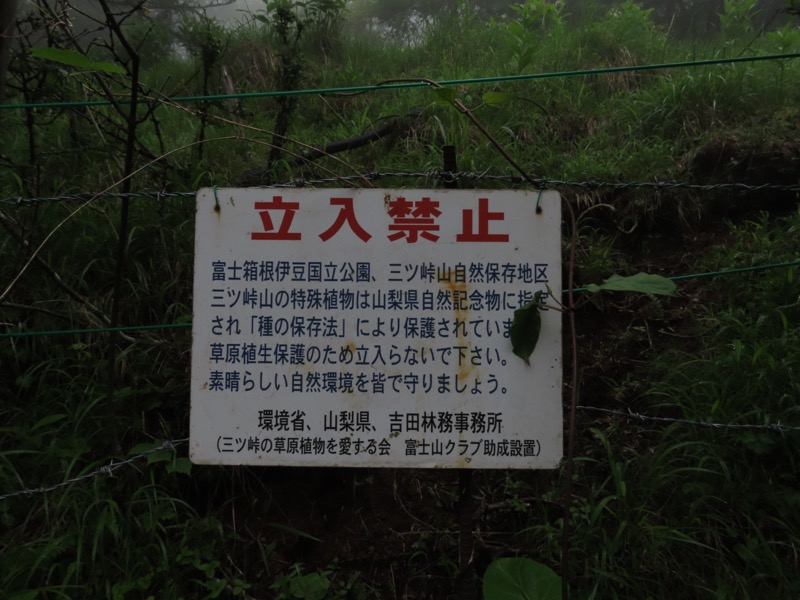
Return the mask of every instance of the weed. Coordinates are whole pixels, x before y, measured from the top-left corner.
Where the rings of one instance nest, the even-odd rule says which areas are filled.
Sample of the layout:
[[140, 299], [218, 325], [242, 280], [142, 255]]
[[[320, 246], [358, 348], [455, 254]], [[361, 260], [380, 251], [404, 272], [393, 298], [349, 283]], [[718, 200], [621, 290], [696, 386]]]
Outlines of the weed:
[[335, 574], [338, 569], [337, 565], [333, 565], [329, 568], [321, 571], [304, 573], [303, 564], [294, 564], [289, 570], [276, 576], [274, 583], [270, 586], [274, 593], [275, 600], [342, 600], [346, 599], [365, 600], [377, 598], [374, 592], [360, 582], [358, 572], [353, 573], [349, 578], [343, 579]]
[[[800, 534], [797, 435], [747, 427], [779, 422], [797, 425], [800, 298], [797, 267], [695, 282], [675, 336], [665, 325], [672, 305], [656, 303], [636, 313], [634, 325], [605, 305], [580, 343], [588, 374], [584, 384], [586, 398], [692, 422], [731, 423], [739, 428], [702, 428], [680, 423], [663, 430], [609, 418], [583, 420], [574, 480], [569, 583], [575, 598], [796, 598]], [[292, 541], [331, 544], [325, 532], [303, 527], [302, 482], [268, 471], [193, 467], [180, 452], [164, 450], [106, 476], [74, 482], [47, 493], [0, 500], [0, 589], [10, 597], [213, 598], [217, 597], [374, 598], [444, 590], [458, 574], [451, 494], [425, 478], [394, 474], [390, 491], [370, 472], [347, 488], [348, 503], [375, 496], [380, 518], [367, 519], [361, 505], [359, 532], [384, 525], [359, 563], [315, 557]], [[599, 5], [529, 0], [502, 14], [468, 4], [412, 3], [419, 11], [402, 23], [372, 19], [351, 38], [342, 34], [343, 1], [271, 2], [247, 24], [228, 32], [207, 19], [185, 24], [189, 56], [180, 56], [149, 21], [131, 19], [125, 32], [141, 58], [141, 98], [220, 92], [217, 70], [226, 66], [240, 91], [359, 86], [397, 77], [455, 79], [797, 51], [800, 35], [793, 25], [758, 34], [751, 2], [726, 0], [717, 39], [682, 41], [654, 21], [656, 12], [630, 1]], [[796, 183], [799, 61], [779, 61], [462, 86], [456, 92], [517, 160], [540, 177], [577, 180]], [[184, 329], [125, 333], [112, 353], [107, 332], [0, 339], [0, 491], [30, 490], [91, 474], [109, 463], [186, 435], [190, 336]], [[268, 163], [273, 130], [315, 147], [368, 130], [390, 116], [414, 114], [401, 135], [345, 156], [349, 165], [323, 160], [299, 170], [281, 158], [276, 178], [350, 175], [355, 170], [417, 173], [441, 169], [441, 146], [455, 145], [462, 171], [508, 173], [508, 165], [458, 112], [435, 106], [428, 90], [384, 90], [366, 95], [242, 100], [240, 113], [225, 103], [140, 105], [131, 147], [137, 166], [130, 190], [187, 190], [234, 181], [247, 169]], [[113, 99], [112, 105], [1, 110], [0, 198], [43, 197], [105, 189], [120, 179], [130, 78], [48, 63], [20, 51], [11, 63], [8, 96], [12, 103]], [[667, 220], [700, 237], [725, 226], [724, 243], [712, 250], [696, 242], [676, 250], [700, 272], [796, 259], [800, 214], [786, 214], [793, 195], [772, 214], [752, 212], [762, 196], [746, 195], [725, 224], [717, 207], [739, 199], [686, 192], [609, 191], [589, 189], [563, 192], [582, 212], [577, 257], [579, 284], [596, 283], [641, 262], [650, 263], [647, 235]], [[0, 321], [8, 332], [103, 329], [110, 319], [119, 199], [97, 198], [56, 232], [0, 305]], [[190, 199], [132, 198], [119, 312], [125, 325], [190, 322], [194, 208]], [[479, 555], [530, 555], [552, 568], [560, 560], [562, 472], [488, 474], [480, 492]], [[75, 201], [1, 207], [2, 292], [53, 229], [77, 207]], [[54, 48], [71, 44], [64, 21], [53, 21], [40, 1], [41, 13], [20, 22], [20, 41], [27, 49], [39, 31]], [[508, 185], [481, 178], [458, 181], [463, 187]], [[635, 257], [622, 230], [645, 240]], [[514, 100], [484, 105], [487, 90]], [[274, 493], [289, 489], [291, 501], [275, 502]], [[409, 185], [409, 178], [394, 178], [386, 185]], [[116, 48], [122, 63], [132, 57]]]

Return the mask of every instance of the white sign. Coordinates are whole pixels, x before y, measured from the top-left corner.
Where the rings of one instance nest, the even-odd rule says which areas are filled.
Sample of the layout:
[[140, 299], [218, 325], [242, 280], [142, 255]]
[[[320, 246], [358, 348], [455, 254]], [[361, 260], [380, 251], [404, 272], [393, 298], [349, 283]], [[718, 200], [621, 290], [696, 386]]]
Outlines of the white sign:
[[529, 365], [513, 353], [508, 331], [515, 311], [541, 291], [551, 307], [561, 291], [560, 198], [556, 192], [344, 189], [203, 189], [197, 194], [194, 288], [190, 454], [195, 463], [310, 466], [518, 468], [556, 468], [562, 454], [561, 314], [555, 310], [543, 310], [541, 334]]

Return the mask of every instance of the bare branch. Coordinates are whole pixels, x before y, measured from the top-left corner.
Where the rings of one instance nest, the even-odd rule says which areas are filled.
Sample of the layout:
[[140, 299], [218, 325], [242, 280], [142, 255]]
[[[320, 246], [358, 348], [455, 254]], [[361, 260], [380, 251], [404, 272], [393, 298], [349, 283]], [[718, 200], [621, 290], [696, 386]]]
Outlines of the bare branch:
[[110, 0], [109, 4], [138, 9], [140, 4], [146, 4], [145, 9], [150, 10], [179, 11], [196, 11], [225, 6], [233, 4], [236, 0], [149, 0], [144, 3], [138, 0]]
[[[104, 313], [76, 290], [67, 284], [60, 276], [51, 265], [44, 260], [39, 254], [34, 254], [32, 258], [37, 262], [56, 284], [60, 288], [72, 299], [82, 305], [105, 325], [109, 324], [110, 320]], [[0, 210], [0, 223], [17, 243], [28, 252], [32, 250], [30, 244], [27, 239], [17, 233], [16, 229], [21, 229], [21, 225], [11, 217]]]

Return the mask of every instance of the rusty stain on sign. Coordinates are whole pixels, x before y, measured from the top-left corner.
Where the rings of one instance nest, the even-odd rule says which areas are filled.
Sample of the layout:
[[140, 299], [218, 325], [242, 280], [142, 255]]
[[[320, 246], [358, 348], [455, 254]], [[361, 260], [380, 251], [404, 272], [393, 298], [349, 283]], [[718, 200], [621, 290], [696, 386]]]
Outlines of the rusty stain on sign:
[[471, 342], [465, 330], [469, 317], [469, 310], [466, 306], [469, 298], [466, 281], [456, 281], [453, 276], [444, 283], [452, 301], [454, 316], [453, 325], [458, 343], [458, 363], [457, 382], [464, 385], [471, 378], [479, 375], [469, 355]]

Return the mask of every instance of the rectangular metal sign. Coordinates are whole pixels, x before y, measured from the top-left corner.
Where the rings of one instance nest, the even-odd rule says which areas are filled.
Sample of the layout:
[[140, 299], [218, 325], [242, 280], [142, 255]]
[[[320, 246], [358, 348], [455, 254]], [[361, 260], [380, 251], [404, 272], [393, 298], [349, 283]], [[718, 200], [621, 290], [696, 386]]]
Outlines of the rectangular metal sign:
[[540, 336], [529, 364], [513, 354], [508, 332], [515, 311], [541, 291], [551, 307], [561, 290], [560, 199], [557, 192], [426, 190], [326, 189], [203, 189], [197, 195], [193, 323], [190, 455], [195, 463], [308, 466], [490, 468], [555, 468], [562, 456], [562, 410], [561, 313], [544, 309]]

